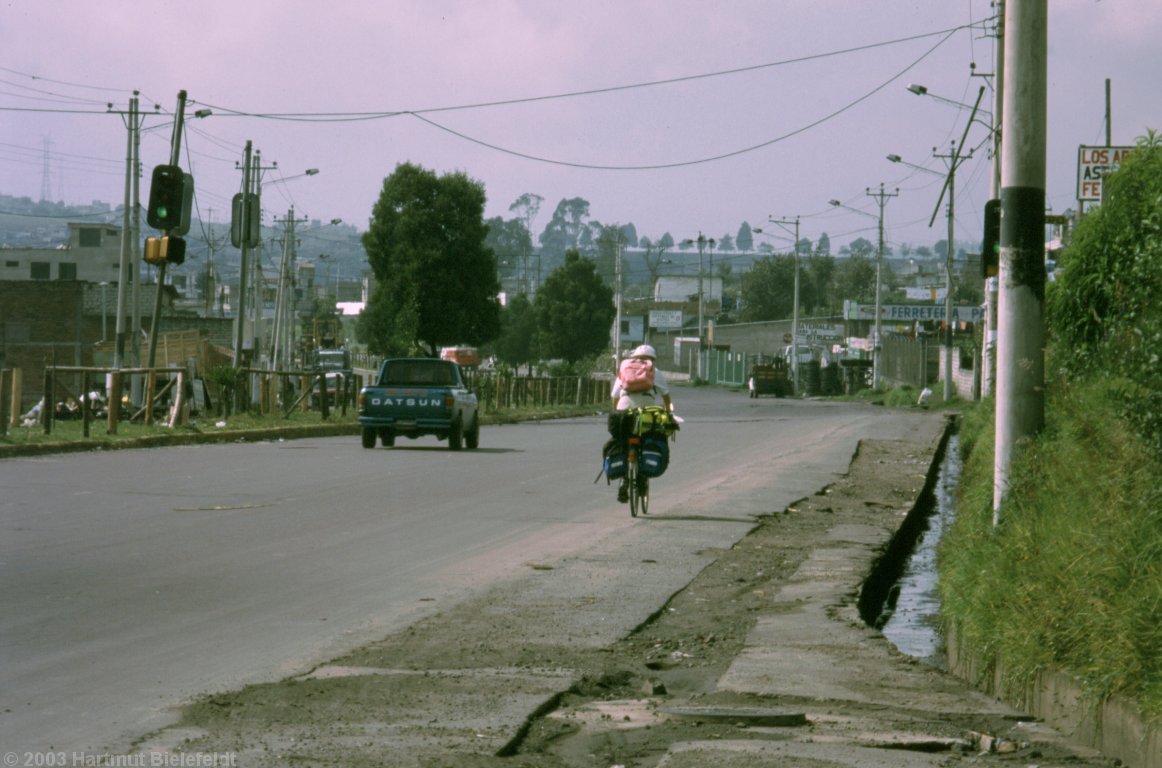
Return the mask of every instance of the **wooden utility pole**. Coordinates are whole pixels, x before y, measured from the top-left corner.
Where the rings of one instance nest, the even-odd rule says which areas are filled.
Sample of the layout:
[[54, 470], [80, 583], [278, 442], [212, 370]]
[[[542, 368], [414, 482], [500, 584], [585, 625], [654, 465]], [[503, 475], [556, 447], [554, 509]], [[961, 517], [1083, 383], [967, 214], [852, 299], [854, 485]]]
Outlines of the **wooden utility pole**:
[[1044, 426], [1044, 309], [1045, 287], [1044, 247], [1046, 152], [1047, 31], [1047, 0], [1007, 0], [1005, 11], [1005, 73], [1004, 98], [1005, 132], [1002, 160], [1001, 221], [999, 272], [996, 426], [994, 468], [994, 524], [999, 522], [1002, 503], [1009, 487], [1009, 467], [1020, 443], [1038, 434]]

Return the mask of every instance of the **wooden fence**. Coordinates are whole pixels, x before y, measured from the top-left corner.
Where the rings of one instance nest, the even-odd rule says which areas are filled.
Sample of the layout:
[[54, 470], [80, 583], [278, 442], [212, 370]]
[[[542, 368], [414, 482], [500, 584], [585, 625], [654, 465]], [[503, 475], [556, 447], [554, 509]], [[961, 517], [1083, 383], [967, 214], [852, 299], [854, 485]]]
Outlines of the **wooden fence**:
[[548, 377], [505, 375], [484, 371], [469, 371], [468, 384], [478, 397], [481, 409], [485, 412], [495, 412], [506, 409], [520, 407], [579, 406], [609, 407], [611, 380], [597, 376], [583, 377]]

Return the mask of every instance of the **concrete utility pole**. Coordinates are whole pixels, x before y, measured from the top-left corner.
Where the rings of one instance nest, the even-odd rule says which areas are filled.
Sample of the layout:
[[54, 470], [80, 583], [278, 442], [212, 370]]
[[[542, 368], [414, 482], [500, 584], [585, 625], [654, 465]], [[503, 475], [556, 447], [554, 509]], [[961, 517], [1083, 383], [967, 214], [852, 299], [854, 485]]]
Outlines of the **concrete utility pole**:
[[876, 199], [879, 208], [878, 223], [878, 240], [876, 270], [875, 299], [875, 318], [873, 348], [873, 390], [879, 387], [882, 372], [881, 367], [881, 356], [880, 352], [882, 341], [881, 333], [882, 327], [881, 291], [882, 267], [884, 247], [884, 209], [889, 199], [899, 195], [898, 187], [894, 193], [886, 193], [881, 181], [879, 192], [874, 194], [869, 187], [864, 193]]
[[799, 365], [799, 320], [800, 278], [800, 255], [799, 251], [800, 229], [800, 217], [796, 216], [793, 220], [789, 219], [776, 219], [769, 216], [768, 221], [786, 229], [789, 224], [794, 224], [793, 236], [794, 250], [794, 281], [792, 329], [792, 377], [795, 395], [800, 393]]
[[134, 90], [134, 96], [130, 99], [127, 123], [128, 129], [123, 223], [117, 295], [117, 315], [115, 325], [115, 341], [113, 367], [118, 370], [124, 366], [125, 337], [125, 320], [132, 249], [131, 244], [134, 237], [130, 217], [132, 202], [133, 179], [136, 174], [135, 151], [135, 134], [139, 129], [138, 114], [138, 92]]
[[276, 296], [276, 304], [270, 354], [270, 370], [276, 370], [294, 357], [291, 342], [294, 319], [294, 269], [297, 243], [295, 229], [297, 223], [306, 221], [306, 219], [296, 219], [293, 206], [289, 209], [286, 219], [282, 222], [285, 226], [280, 270]]
[[1005, 133], [1002, 162], [1001, 217], [999, 272], [997, 391], [994, 475], [994, 525], [999, 523], [1001, 506], [1008, 489], [1009, 465], [1020, 442], [1036, 435], [1044, 427], [1044, 325], [1043, 312], [1045, 292], [1044, 246], [1045, 207], [1047, 52], [1047, 0], [1008, 0], [1005, 9], [1005, 78], [1004, 97]]
[[242, 358], [245, 323], [245, 300], [247, 285], [249, 246], [249, 234], [251, 195], [251, 182], [252, 142], [247, 140], [244, 151], [243, 180], [242, 194], [239, 214], [240, 222], [238, 226], [241, 233], [239, 246], [241, 251], [238, 294], [236, 304], [236, 318], [233, 367], [237, 369], [242, 367]]
[[[1005, 0], [995, 0], [998, 16], [996, 31], [994, 76], [993, 81], [992, 135], [993, 173], [990, 182], [990, 199], [999, 199], [1001, 187], [1002, 141], [1004, 85], [1004, 26]], [[998, 282], [997, 277], [987, 277], [985, 281], [985, 303], [986, 319], [984, 349], [982, 357], [982, 396], [989, 396], [995, 391], [996, 377], [996, 357]]]

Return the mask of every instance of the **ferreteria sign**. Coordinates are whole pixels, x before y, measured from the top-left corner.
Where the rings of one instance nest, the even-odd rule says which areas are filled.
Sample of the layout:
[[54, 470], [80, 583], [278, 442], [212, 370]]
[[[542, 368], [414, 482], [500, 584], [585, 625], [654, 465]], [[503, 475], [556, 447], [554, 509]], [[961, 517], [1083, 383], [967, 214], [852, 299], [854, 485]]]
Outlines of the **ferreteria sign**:
[[1077, 201], [1101, 201], [1102, 197], [1104, 177], [1118, 170], [1127, 156], [1134, 151], [1135, 147], [1120, 146], [1116, 147], [1081, 145], [1079, 149], [1078, 160], [1078, 172]]
[[[944, 303], [934, 304], [900, 305], [881, 305], [881, 322], [898, 322], [929, 321], [944, 322], [946, 310]], [[847, 301], [844, 308], [844, 315], [846, 320], [875, 320], [875, 304], [863, 304]], [[951, 310], [953, 322], [961, 322], [978, 323], [983, 321], [983, 308], [979, 306], [953, 306]]]

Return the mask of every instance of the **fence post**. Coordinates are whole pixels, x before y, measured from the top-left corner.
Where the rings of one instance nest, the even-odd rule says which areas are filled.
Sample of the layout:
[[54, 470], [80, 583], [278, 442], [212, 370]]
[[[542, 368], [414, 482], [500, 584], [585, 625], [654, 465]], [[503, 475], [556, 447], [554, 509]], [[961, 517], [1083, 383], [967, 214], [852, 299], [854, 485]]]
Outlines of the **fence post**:
[[6, 436], [8, 432], [8, 428], [11, 415], [9, 411], [11, 399], [11, 388], [12, 374], [10, 369], [0, 369], [0, 436]]
[[50, 366], [46, 366], [44, 371], [42, 421], [44, 434], [51, 434], [52, 428], [52, 420], [54, 407], [53, 376], [53, 368]]
[[121, 386], [122, 380], [120, 370], [114, 370], [110, 372], [109, 383], [109, 390], [107, 394], [107, 411], [106, 428], [107, 434], [113, 435], [117, 434], [118, 425], [120, 413], [121, 397]]

